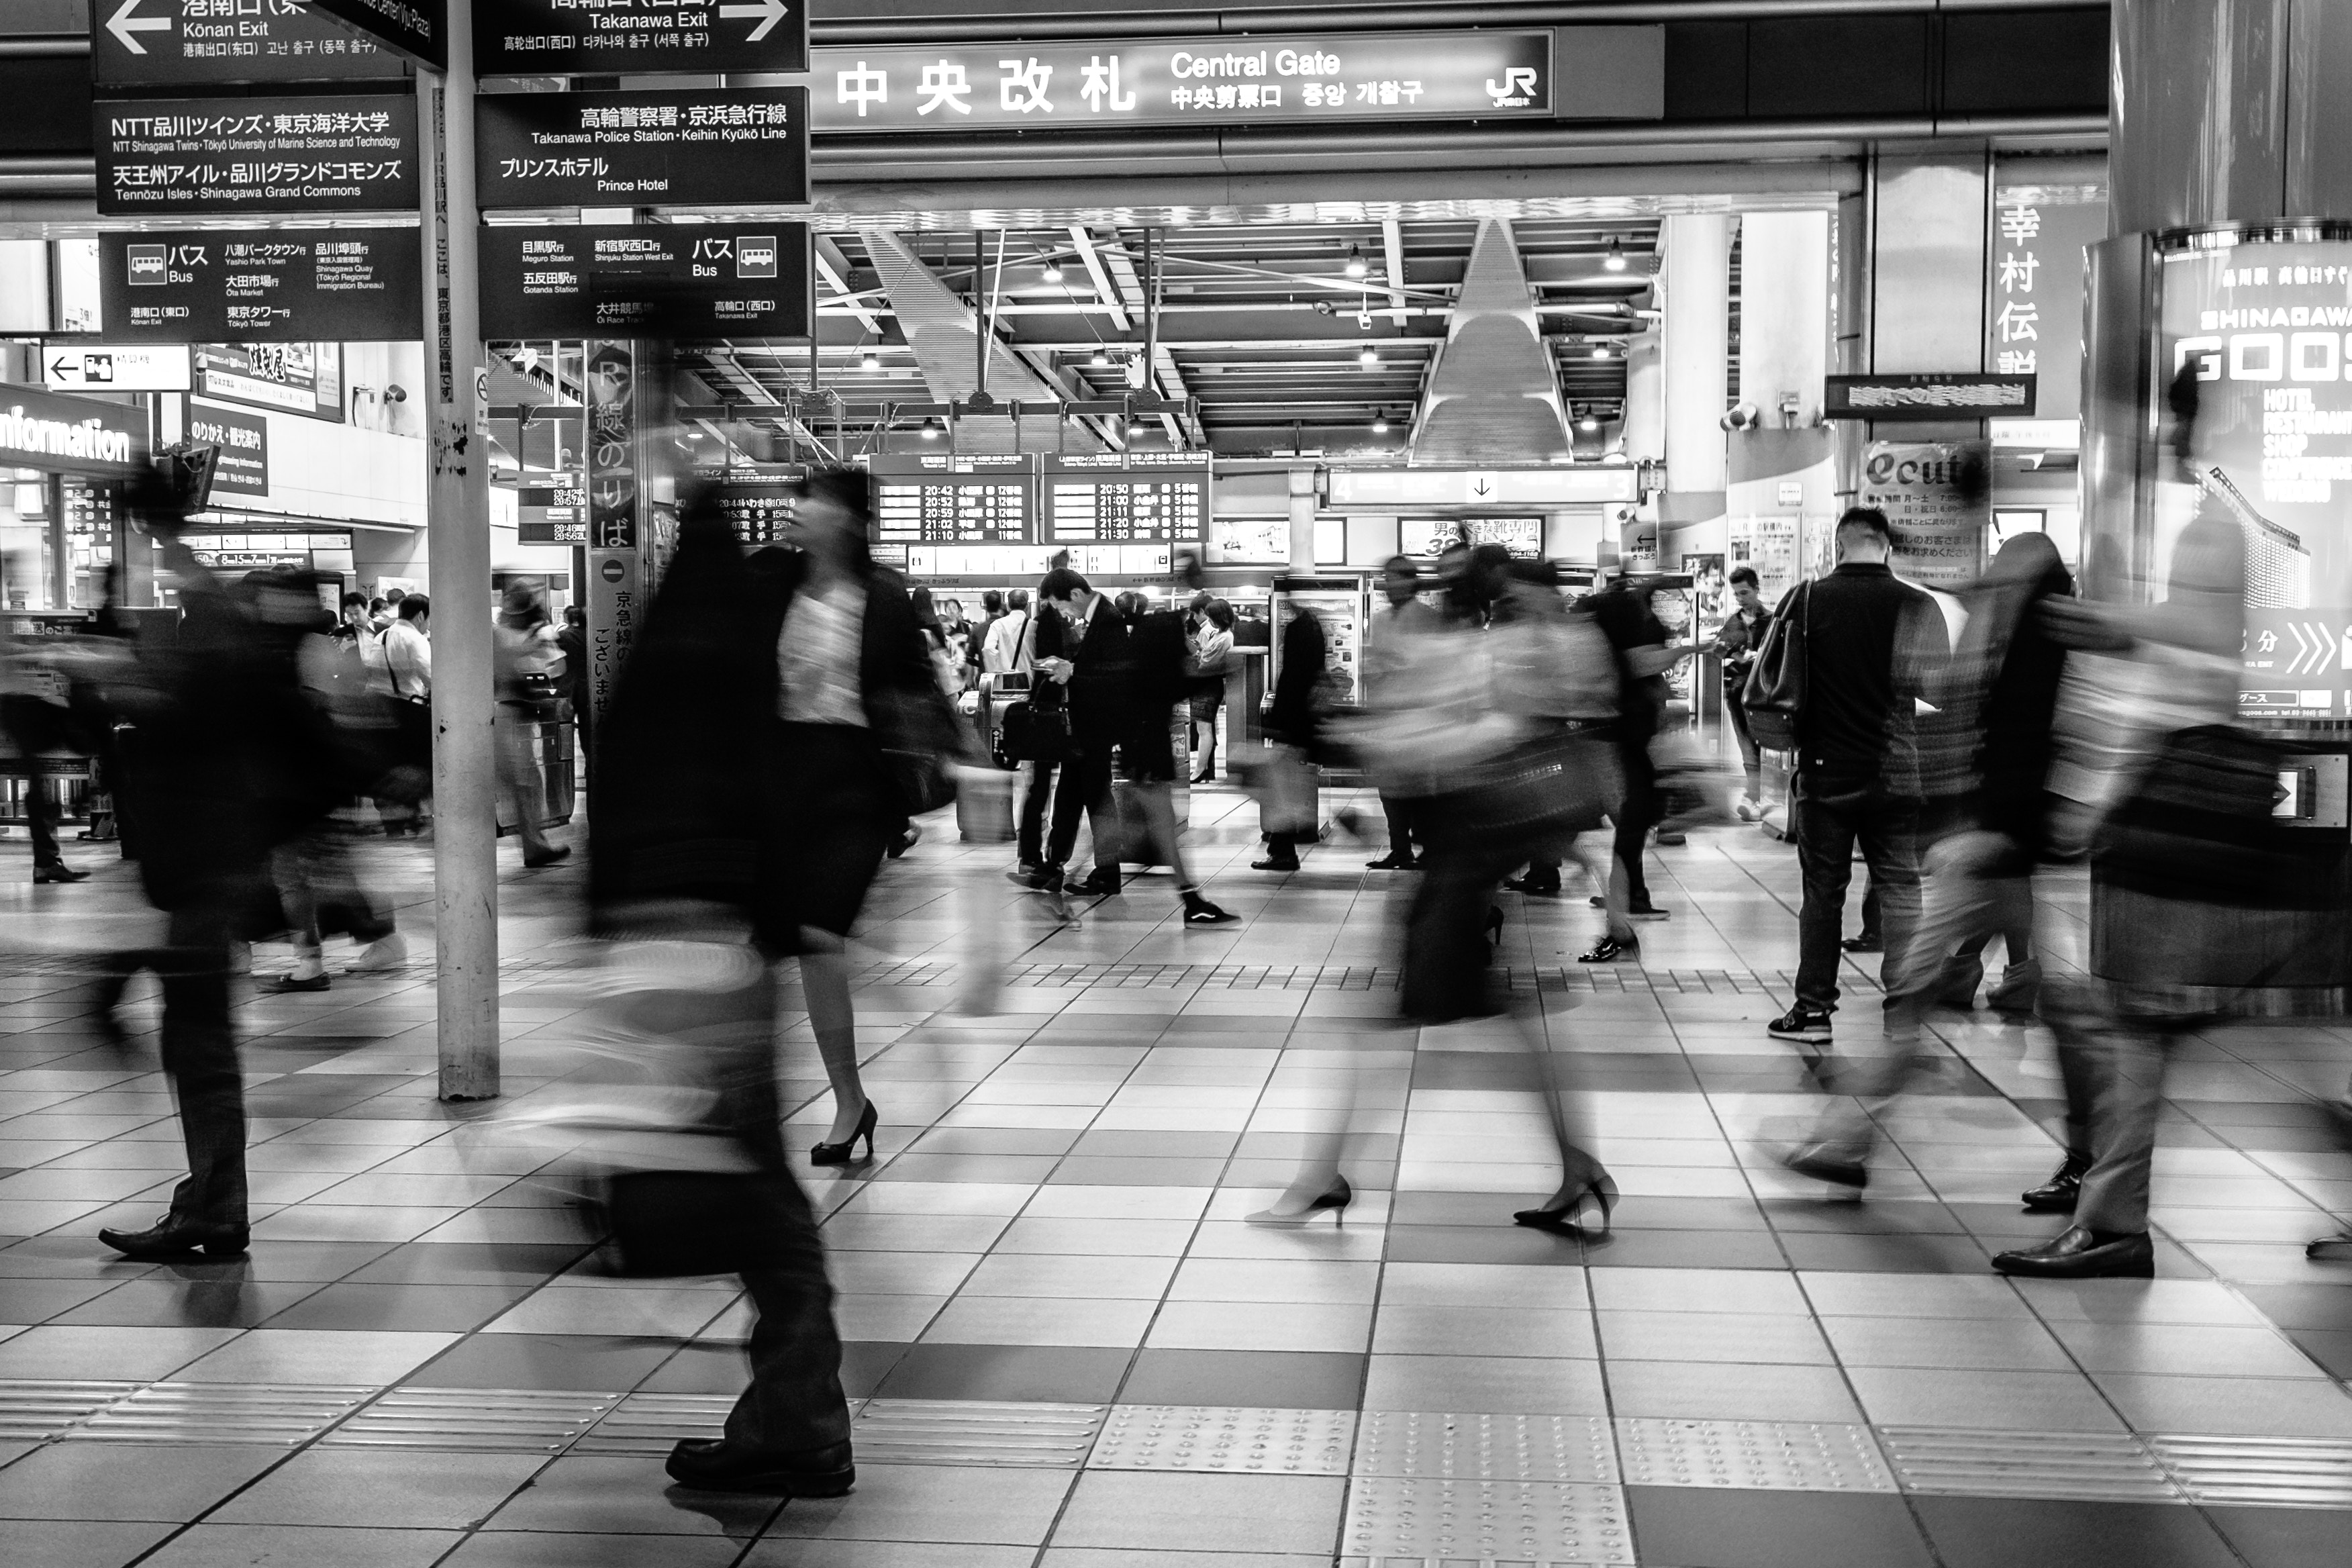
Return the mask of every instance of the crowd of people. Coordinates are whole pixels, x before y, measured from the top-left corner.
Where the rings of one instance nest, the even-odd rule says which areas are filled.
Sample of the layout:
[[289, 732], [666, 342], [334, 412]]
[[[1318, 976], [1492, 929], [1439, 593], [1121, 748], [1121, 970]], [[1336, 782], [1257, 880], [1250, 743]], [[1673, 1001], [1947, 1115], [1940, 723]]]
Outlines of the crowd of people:
[[[1017, 771], [1023, 789], [1004, 795], [1013, 882], [1048, 900], [1120, 895], [1129, 866], [1168, 866], [1186, 928], [1230, 923], [1186, 863], [1172, 790], [1214, 772], [1218, 720], [1234, 663], [1232, 608], [1204, 591], [1163, 609], [1058, 564], [1031, 587], [985, 595], [978, 621], [873, 559], [863, 476], [819, 471], [798, 501], [787, 545], [744, 552], [714, 496], [688, 497], [671, 559], [596, 725], [585, 904], [603, 1040], [671, 1081], [683, 1132], [726, 1151], [683, 1172], [623, 1172], [602, 1187], [616, 1242], [646, 1270], [740, 1272], [756, 1309], [751, 1382], [719, 1439], [679, 1443], [669, 1473], [691, 1488], [836, 1496], [855, 1480], [822, 1240], [782, 1140], [776, 1089], [778, 969], [795, 963], [834, 1110], [810, 1165], [871, 1160], [881, 1110], [862, 1080], [848, 943], [877, 878], [965, 771]], [[1731, 574], [1735, 609], [1714, 641], [1745, 773], [1716, 815], [1759, 816], [1766, 724], [1790, 760], [1788, 824], [1802, 888], [1795, 997], [1768, 1030], [1793, 1046], [1822, 1096], [1817, 1121], [1780, 1159], [1838, 1191], [1862, 1193], [1883, 1121], [1921, 1059], [1934, 1007], [1973, 1004], [1994, 936], [2009, 950], [1997, 997], [2055, 1030], [2068, 1093], [2064, 1162], [2024, 1206], [2070, 1217], [2056, 1237], [1999, 1257], [2003, 1273], [2068, 1278], [2149, 1274], [2148, 1178], [2167, 1050], [2213, 1010], [2182, 988], [2231, 983], [2214, 911], [2261, 909], [2290, 882], [2268, 823], [2267, 753], [2233, 726], [2245, 563], [2235, 523], [2202, 516], [2179, 537], [2164, 596], [2137, 608], [2087, 602], [2045, 535], [2012, 538], [1953, 614], [1893, 572], [1887, 519], [1854, 507], [1836, 525], [1837, 566], [1767, 607], [1752, 570]], [[1699, 812], [1673, 805], [1669, 672], [1694, 649], [1667, 634], [1646, 584], [1612, 567], [1572, 601], [1555, 565], [1465, 542], [1434, 562], [1389, 561], [1356, 701], [1334, 676], [1326, 628], [1298, 607], [1282, 617], [1260, 734], [1242, 770], [1259, 804], [1260, 871], [1288, 876], [1322, 836], [1317, 768], [1345, 758], [1377, 785], [1388, 827], [1374, 869], [1404, 873], [1394, 1030], [1470, 1023], [1528, 1052], [1555, 1138], [1559, 1179], [1516, 1224], [1565, 1236], [1605, 1234], [1620, 1198], [1549, 1022], [1495, 972], [1505, 889], [1556, 897], [1567, 865], [1583, 868], [1601, 922], [1584, 964], [1639, 963], [1641, 923], [1665, 919], [1644, 874], [1653, 835]], [[109, 959], [113, 988], [140, 967], [163, 979], [163, 1061], [177, 1096], [190, 1172], [155, 1226], [100, 1237], [131, 1258], [239, 1254], [247, 1247], [244, 1108], [230, 1014], [238, 942], [284, 932], [297, 953], [285, 990], [325, 988], [324, 939], [352, 933], [362, 970], [402, 962], [402, 935], [352, 869], [345, 814], [370, 799], [388, 830], [428, 832], [432, 606], [419, 595], [322, 609], [315, 578], [286, 571], [222, 584], [181, 544], [168, 501], [134, 497], [180, 593], [174, 635], [126, 644], [88, 679], [129, 739], [114, 779], [127, 849], [169, 931], [158, 947]], [[509, 584], [497, 605], [498, 770], [527, 867], [551, 864], [530, 720], [580, 676], [582, 637], [528, 580]], [[2037, 963], [2032, 881], [2052, 860], [2084, 858], [2150, 936], [2075, 976]], [[1836, 1048], [1843, 908], [1858, 848], [1881, 911], [1885, 1028], [1854, 1051]], [[1251, 1224], [1293, 1227], [1349, 1208], [1353, 1104], [1327, 1096], [1298, 1172]], [[1072, 879], [1082, 825], [1091, 826], [1092, 868]], [[2132, 705], [2101, 695], [2140, 672]], [[2336, 1107], [2352, 1146], [2352, 1094]]]

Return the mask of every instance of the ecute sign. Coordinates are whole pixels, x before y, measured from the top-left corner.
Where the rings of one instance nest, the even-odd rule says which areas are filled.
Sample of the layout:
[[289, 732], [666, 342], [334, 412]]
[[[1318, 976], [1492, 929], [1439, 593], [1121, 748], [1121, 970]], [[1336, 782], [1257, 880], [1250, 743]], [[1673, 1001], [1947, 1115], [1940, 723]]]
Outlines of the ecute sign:
[[127, 478], [145, 464], [150, 433], [143, 410], [11, 386], [0, 394], [0, 466], [26, 467], [46, 471]]
[[1234, 37], [1216, 39], [823, 47], [811, 51], [814, 126], [827, 132], [915, 132], [1188, 124], [1223, 128], [1257, 124], [1433, 119], [1548, 118], [1552, 114], [1553, 36], [1549, 31]]

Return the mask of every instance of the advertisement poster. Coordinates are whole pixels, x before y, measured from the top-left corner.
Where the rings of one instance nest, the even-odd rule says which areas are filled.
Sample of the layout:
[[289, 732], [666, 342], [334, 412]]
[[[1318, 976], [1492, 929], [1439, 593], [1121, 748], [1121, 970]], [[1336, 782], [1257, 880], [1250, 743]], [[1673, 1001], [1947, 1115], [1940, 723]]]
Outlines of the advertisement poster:
[[345, 419], [340, 343], [200, 343], [196, 348], [195, 392], [207, 398], [339, 423]]
[[1859, 504], [1879, 508], [1887, 515], [1895, 548], [1893, 565], [1895, 573], [1925, 586], [1944, 587], [1968, 583], [1982, 574], [1990, 514], [1990, 445], [1980, 441], [1931, 443], [1873, 442], [1865, 453]]
[[1681, 570], [1692, 579], [1691, 595], [1696, 640], [1711, 641], [1723, 625], [1729, 601], [1727, 580], [1727, 569], [1724, 553], [1685, 553], [1681, 558]]
[[2166, 387], [2184, 373], [2193, 377], [2198, 395], [2186, 481], [2158, 488], [2153, 596], [2162, 598], [2174, 541], [2201, 509], [2234, 518], [2244, 531], [2248, 594], [2242, 709], [2267, 717], [2343, 718], [2352, 678], [2352, 543], [2346, 513], [2352, 501], [2352, 243], [2252, 244], [2162, 258], [2159, 378]]
[[1286, 564], [1289, 559], [1289, 525], [1286, 518], [1244, 518], [1226, 516], [1212, 518], [1210, 542], [1214, 561], [1226, 564]]
[[1758, 573], [1760, 592], [1767, 604], [1776, 604], [1799, 580], [1798, 553], [1799, 519], [1792, 515], [1733, 516], [1727, 520], [1729, 568], [1747, 564]]

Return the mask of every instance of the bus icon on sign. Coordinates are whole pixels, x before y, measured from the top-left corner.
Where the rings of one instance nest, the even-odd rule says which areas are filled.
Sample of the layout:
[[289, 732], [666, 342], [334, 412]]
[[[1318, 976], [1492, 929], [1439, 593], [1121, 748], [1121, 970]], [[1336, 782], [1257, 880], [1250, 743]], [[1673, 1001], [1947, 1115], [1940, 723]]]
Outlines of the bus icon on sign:
[[774, 279], [778, 277], [779, 254], [776, 237], [770, 235], [739, 236], [736, 244], [738, 279]]
[[133, 285], [165, 285], [168, 281], [168, 265], [169, 247], [163, 245], [131, 245], [125, 247], [128, 259], [129, 282]]

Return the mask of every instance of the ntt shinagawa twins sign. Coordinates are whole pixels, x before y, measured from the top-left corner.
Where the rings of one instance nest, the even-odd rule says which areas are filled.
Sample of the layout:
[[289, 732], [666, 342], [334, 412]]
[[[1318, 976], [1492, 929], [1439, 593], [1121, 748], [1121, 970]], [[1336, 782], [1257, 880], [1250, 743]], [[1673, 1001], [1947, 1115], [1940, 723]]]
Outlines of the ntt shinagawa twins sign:
[[1552, 35], [1545, 30], [1397, 35], [1303, 35], [1176, 40], [823, 47], [812, 51], [814, 125], [827, 132], [947, 132], [1138, 124], [1216, 126], [1416, 119], [1549, 118], [1552, 113]]

